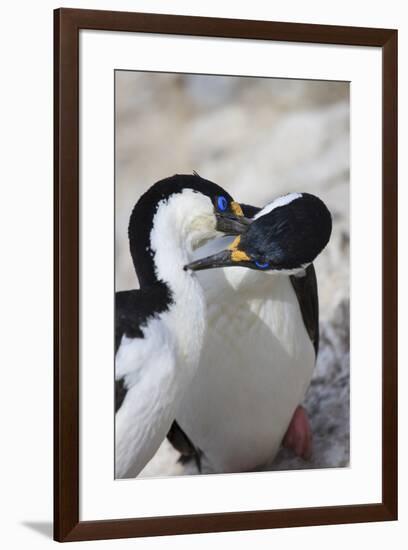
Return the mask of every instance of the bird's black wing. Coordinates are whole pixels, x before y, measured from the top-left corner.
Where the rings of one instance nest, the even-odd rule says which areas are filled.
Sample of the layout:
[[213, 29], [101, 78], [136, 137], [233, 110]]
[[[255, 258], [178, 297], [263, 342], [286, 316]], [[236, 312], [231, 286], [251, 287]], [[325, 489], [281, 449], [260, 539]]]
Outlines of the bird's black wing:
[[200, 473], [201, 471], [201, 457], [202, 453], [192, 442], [186, 434], [179, 425], [175, 419], [167, 435], [167, 438], [172, 445], [181, 455], [179, 461], [183, 464], [190, 461], [190, 460], [194, 460]]
[[[167, 310], [172, 301], [171, 294], [167, 286], [163, 284], [159, 284], [145, 289], [123, 291], [115, 293], [115, 356], [119, 348], [123, 335], [129, 338], [144, 338], [143, 328], [147, 323], [149, 319]], [[126, 395], [127, 390], [123, 379], [115, 379], [115, 412], [119, 409]]]
[[115, 355], [120, 345], [120, 343], [124, 334], [130, 338], [143, 338], [143, 333], [141, 329], [142, 320], [140, 314], [140, 306], [143, 302], [143, 293], [139, 290], [129, 290], [115, 293]]
[[304, 276], [290, 276], [291, 282], [296, 294], [305, 326], [314, 347], [316, 356], [317, 356], [319, 344], [319, 313], [318, 294], [316, 274], [313, 263], [306, 268]]

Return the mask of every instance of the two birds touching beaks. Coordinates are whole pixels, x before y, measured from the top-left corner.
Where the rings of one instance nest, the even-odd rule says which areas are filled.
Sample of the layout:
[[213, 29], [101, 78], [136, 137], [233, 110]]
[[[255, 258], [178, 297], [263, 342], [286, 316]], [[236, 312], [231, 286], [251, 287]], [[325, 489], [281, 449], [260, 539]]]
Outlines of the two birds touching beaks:
[[252, 471], [272, 462], [282, 442], [306, 459], [311, 454], [311, 434], [306, 413], [300, 405], [311, 380], [319, 342], [319, 319], [317, 285], [313, 261], [329, 242], [332, 226], [331, 213], [319, 198], [307, 193], [292, 193], [278, 198], [261, 209], [235, 202], [226, 189], [195, 174], [176, 175], [157, 182], [139, 199], [132, 212], [129, 224], [129, 246], [141, 289], [115, 293], [115, 478], [136, 477], [153, 457], [166, 435], [185, 460], [194, 459], [200, 471], [203, 463], [210, 472], [235, 472]]

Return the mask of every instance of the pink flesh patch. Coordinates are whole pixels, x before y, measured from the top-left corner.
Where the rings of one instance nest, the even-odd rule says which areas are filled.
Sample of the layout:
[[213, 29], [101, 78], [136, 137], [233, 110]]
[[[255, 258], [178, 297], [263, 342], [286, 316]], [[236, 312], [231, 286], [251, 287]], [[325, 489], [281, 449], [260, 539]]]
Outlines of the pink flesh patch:
[[302, 406], [298, 406], [294, 413], [282, 443], [284, 447], [292, 449], [295, 454], [306, 460], [310, 459], [312, 455], [312, 434], [307, 414], [305, 410]]

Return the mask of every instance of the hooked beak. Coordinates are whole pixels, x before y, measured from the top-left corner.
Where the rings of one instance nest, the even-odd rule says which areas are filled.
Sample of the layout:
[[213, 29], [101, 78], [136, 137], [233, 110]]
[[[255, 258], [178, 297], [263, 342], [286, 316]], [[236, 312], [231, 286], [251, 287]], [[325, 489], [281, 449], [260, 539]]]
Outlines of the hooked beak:
[[227, 235], [239, 235], [245, 232], [248, 228], [251, 222], [251, 220], [247, 218], [242, 215], [238, 215], [230, 213], [224, 213], [218, 212], [215, 214], [216, 218], [216, 230], [221, 232]]
[[231, 250], [227, 249], [207, 257], [196, 260], [190, 263], [184, 267], [185, 271], [187, 269], [194, 271], [204, 270], [213, 268], [217, 268], [236, 265], [232, 259], [232, 254]]
[[244, 234], [248, 229], [252, 220], [243, 216], [241, 206], [236, 202], [236, 213], [229, 212], [229, 213], [216, 212], [216, 230], [228, 235], [238, 235], [230, 247], [226, 249], [207, 257], [196, 260], [183, 267], [190, 270], [195, 271], [241, 265], [245, 262], [251, 259], [242, 251], [236, 250], [241, 238], [240, 235]]

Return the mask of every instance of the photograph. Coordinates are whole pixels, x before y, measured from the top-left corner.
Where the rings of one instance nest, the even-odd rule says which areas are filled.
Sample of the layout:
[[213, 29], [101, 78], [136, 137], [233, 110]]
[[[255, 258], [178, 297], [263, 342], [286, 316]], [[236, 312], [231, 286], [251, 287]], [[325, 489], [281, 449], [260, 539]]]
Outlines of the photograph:
[[148, 478], [334, 468], [350, 467], [350, 349], [349, 342], [350, 282], [350, 82], [221, 75], [115, 70], [114, 82], [115, 170], [115, 277], [114, 356], [112, 363], [115, 396], [114, 449], [115, 479]]

